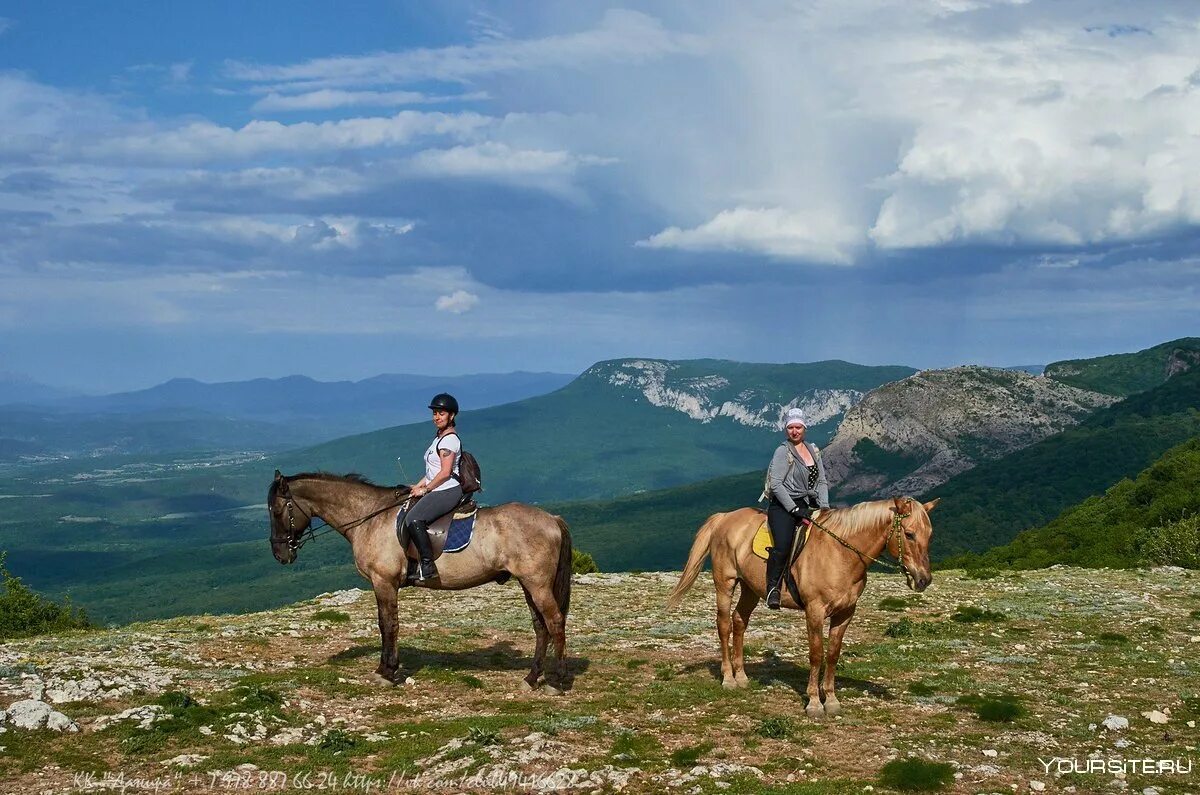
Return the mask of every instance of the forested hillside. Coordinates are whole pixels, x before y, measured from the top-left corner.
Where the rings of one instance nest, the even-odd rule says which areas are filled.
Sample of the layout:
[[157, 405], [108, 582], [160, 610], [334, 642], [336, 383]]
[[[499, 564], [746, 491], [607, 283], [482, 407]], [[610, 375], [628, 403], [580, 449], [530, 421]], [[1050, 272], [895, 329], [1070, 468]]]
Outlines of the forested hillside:
[[956, 477], [925, 495], [943, 497], [936, 523], [938, 532], [934, 552], [938, 558], [969, 551], [977, 552], [1009, 542], [1021, 531], [1044, 524], [1072, 505], [1104, 491], [1123, 478], [1134, 477], [1172, 447], [1200, 434], [1200, 367], [1175, 376], [1155, 389], [1133, 396], [1087, 418], [1082, 423], [1005, 458], [983, 464]]
[[973, 567], [994, 566], [1023, 569], [1043, 567], [1057, 563], [1093, 567], [1127, 567], [1150, 564], [1172, 564], [1200, 568], [1200, 436], [1173, 448], [1134, 479], [1124, 478], [1105, 493], [1087, 499], [1069, 509], [1044, 526], [1021, 533], [1011, 543], [976, 556], [966, 556], [946, 563]]

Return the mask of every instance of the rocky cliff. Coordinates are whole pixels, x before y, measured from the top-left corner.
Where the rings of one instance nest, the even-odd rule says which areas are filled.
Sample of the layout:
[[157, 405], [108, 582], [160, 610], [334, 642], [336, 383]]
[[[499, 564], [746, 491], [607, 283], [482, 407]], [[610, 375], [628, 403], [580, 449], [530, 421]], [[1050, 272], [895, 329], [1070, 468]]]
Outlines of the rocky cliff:
[[983, 460], [999, 458], [1074, 425], [1091, 412], [1115, 402], [1120, 398], [1070, 386], [1058, 381], [1022, 372], [966, 365], [944, 370], [928, 370], [873, 390], [847, 412], [835, 436], [825, 450], [826, 468], [839, 497], [884, 496], [894, 493], [921, 494]]
[[782, 415], [790, 408], [798, 407], [804, 410], [814, 426], [838, 419], [862, 398], [864, 392], [850, 388], [812, 388], [794, 394], [783, 384], [762, 384], [750, 386], [718, 371], [699, 375], [688, 372], [680, 363], [660, 360], [633, 359], [599, 364], [589, 370], [589, 374], [602, 380], [611, 386], [628, 390], [639, 395], [652, 405], [672, 409], [704, 424], [722, 416], [748, 427], [777, 428]]

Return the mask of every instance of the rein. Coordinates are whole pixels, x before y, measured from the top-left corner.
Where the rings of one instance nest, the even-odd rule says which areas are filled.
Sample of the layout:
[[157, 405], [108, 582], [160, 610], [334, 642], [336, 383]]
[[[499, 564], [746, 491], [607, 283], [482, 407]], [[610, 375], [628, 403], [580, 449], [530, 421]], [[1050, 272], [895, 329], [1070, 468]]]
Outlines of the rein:
[[[323, 524], [315, 527], [311, 525], [313, 514], [308, 514], [298, 507], [290, 494], [285, 495], [289, 534], [288, 545], [290, 549], [297, 553], [307, 542], [335, 530], [343, 534], [377, 516], [403, 504], [408, 497], [389, 504], [378, 510], [351, 522], [342, 527], [329, 523], [321, 517], [317, 517]], [[299, 535], [295, 535], [295, 518], [292, 510], [297, 510], [305, 517], [308, 528]]]
[[[873, 557], [866, 554], [837, 534], [820, 524], [810, 517], [807, 521], [812, 525], [823, 531], [844, 547], [854, 552], [868, 567], [875, 562], [896, 571], [903, 572], [906, 578], [911, 580], [911, 575], [904, 562], [904, 542], [902, 520], [909, 517], [911, 513], [902, 514], [893, 512], [892, 526], [888, 533], [889, 539], [893, 535], [897, 536], [898, 554], [898, 565], [894, 564], [889, 561]], [[886, 541], [883, 550], [887, 549]]]

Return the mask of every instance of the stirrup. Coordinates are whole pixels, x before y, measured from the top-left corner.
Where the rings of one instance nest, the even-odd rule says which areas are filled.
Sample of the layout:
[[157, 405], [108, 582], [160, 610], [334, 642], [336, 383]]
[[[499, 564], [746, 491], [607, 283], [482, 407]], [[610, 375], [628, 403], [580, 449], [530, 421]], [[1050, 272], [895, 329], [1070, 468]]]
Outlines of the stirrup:
[[431, 560], [423, 560], [418, 562], [416, 569], [417, 571], [416, 582], [424, 582], [428, 580], [437, 580], [440, 576], [435, 563]]
[[780, 610], [781, 594], [781, 587], [778, 585], [767, 590], [766, 601], [768, 609], [775, 610]]

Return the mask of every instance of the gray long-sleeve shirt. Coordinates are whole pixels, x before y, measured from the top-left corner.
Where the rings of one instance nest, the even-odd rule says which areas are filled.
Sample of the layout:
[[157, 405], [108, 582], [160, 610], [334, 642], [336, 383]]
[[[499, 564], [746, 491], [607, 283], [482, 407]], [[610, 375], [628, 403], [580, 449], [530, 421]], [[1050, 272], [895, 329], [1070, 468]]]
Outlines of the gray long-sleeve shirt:
[[811, 496], [817, 500], [819, 506], [825, 508], [829, 507], [828, 482], [819, 450], [813, 443], [805, 442], [818, 469], [818, 479], [814, 488], [808, 487], [808, 468], [796, 454], [790, 442], [783, 442], [775, 452], [768, 471], [768, 480], [771, 492], [776, 499], [786, 510], [791, 511], [796, 505], [798, 500]]

